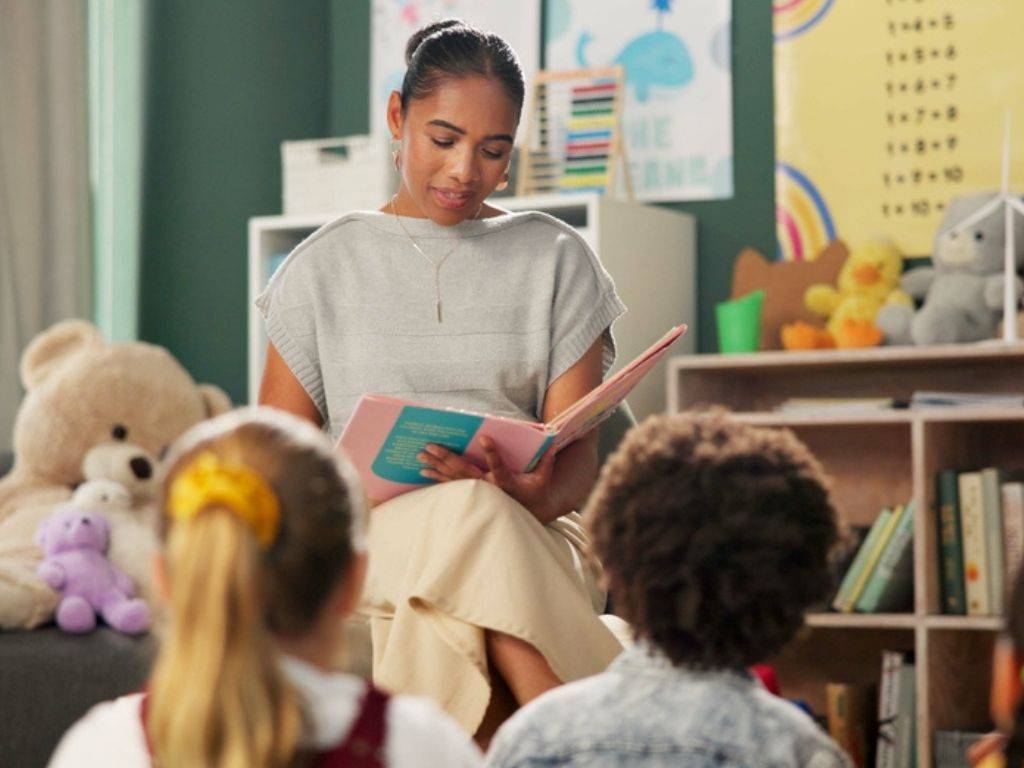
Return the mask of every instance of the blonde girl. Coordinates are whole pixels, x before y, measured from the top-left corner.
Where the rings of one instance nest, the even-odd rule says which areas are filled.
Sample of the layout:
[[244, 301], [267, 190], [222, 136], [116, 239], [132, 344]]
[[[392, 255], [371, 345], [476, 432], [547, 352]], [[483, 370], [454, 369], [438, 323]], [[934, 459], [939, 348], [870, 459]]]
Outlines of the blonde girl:
[[52, 766], [238, 766], [348, 766], [477, 765], [480, 756], [465, 734], [424, 699], [390, 698], [355, 677], [332, 670], [338, 654], [340, 625], [358, 602], [366, 564], [362, 534], [363, 503], [358, 482], [318, 430], [294, 417], [266, 408], [230, 413], [194, 428], [171, 449], [162, 494], [164, 553], [155, 570], [166, 597], [166, 626], [147, 691], [96, 706], [67, 733], [53, 756]]

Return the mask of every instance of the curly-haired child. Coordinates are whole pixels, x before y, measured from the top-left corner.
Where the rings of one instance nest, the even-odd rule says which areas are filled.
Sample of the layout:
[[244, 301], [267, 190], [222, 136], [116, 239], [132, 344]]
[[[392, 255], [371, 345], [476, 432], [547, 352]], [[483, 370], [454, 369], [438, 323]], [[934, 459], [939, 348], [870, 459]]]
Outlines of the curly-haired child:
[[488, 756], [488, 765], [507, 767], [557, 764], [561, 766], [781, 766], [849, 767], [851, 762], [817, 725], [795, 706], [770, 694], [745, 670], [780, 650], [802, 626], [804, 609], [827, 596], [829, 554], [838, 537], [835, 514], [820, 465], [791, 433], [750, 427], [718, 413], [651, 417], [631, 432], [605, 466], [586, 510], [597, 554], [604, 564], [614, 605], [631, 624], [637, 643], [622, 653], [604, 673], [551, 691], [516, 713], [499, 732]]

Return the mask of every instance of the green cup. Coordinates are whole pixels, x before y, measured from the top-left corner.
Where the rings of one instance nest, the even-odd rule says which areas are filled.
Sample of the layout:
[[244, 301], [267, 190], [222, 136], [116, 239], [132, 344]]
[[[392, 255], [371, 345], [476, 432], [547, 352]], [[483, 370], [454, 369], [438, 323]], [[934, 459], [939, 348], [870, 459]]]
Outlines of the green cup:
[[757, 351], [759, 346], [764, 295], [764, 290], [755, 290], [739, 298], [716, 304], [716, 314], [719, 351], [724, 354], [745, 353]]

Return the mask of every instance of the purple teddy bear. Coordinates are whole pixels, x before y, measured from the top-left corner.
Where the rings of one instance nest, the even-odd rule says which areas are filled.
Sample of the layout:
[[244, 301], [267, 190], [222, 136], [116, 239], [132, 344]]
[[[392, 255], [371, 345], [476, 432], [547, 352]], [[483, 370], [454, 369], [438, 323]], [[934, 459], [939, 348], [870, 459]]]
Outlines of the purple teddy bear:
[[97, 612], [113, 628], [128, 634], [136, 634], [148, 631], [150, 624], [149, 606], [141, 599], [133, 597], [135, 592], [133, 582], [106, 558], [111, 526], [105, 517], [86, 508], [69, 504], [63, 506], [40, 524], [35, 541], [43, 551], [44, 559], [37, 569], [38, 576], [55, 590], [61, 591], [62, 598], [56, 612], [56, 622], [62, 630], [72, 633], [85, 633], [95, 628]]

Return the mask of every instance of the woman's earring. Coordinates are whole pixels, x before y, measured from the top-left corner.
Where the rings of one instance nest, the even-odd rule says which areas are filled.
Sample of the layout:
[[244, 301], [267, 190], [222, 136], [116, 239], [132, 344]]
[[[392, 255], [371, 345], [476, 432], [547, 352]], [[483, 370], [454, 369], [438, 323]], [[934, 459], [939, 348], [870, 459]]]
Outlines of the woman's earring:
[[400, 153], [401, 145], [401, 140], [394, 138], [392, 140], [392, 152], [393, 160], [396, 171], [400, 171], [400, 167], [401, 157]]

